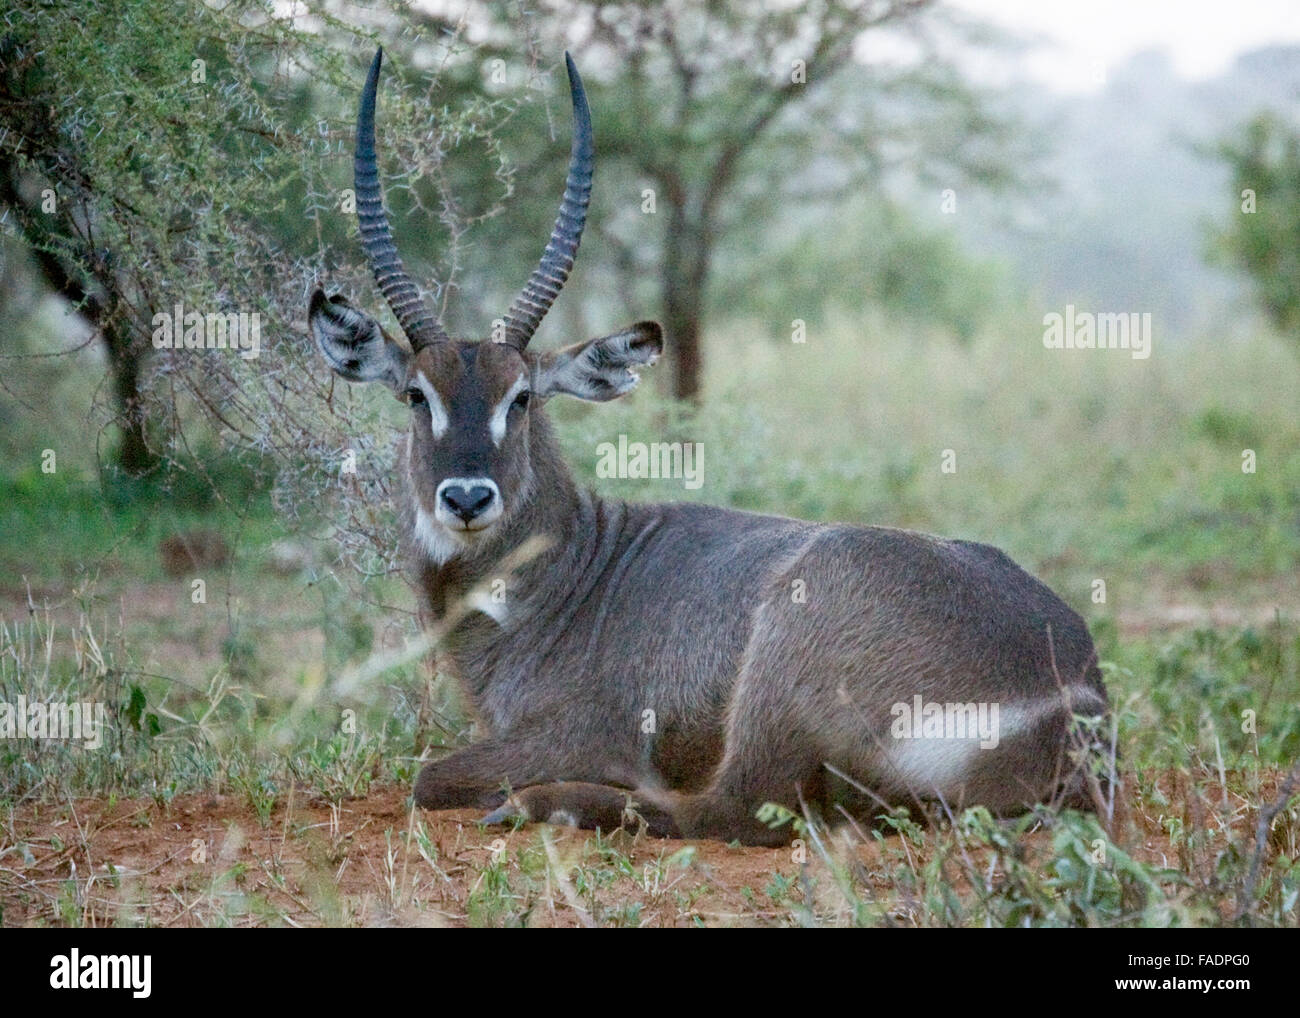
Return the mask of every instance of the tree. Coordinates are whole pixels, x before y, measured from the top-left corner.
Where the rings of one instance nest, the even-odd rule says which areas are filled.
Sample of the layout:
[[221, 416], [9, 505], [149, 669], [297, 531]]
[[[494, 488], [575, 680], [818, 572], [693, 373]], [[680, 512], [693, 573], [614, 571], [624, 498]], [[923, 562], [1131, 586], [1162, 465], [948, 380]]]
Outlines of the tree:
[[1235, 138], [1223, 141], [1218, 147], [1218, 155], [1231, 167], [1234, 195], [1240, 206], [1231, 223], [1218, 232], [1216, 240], [1221, 256], [1252, 279], [1258, 299], [1274, 326], [1294, 339], [1300, 337], [1300, 134], [1276, 115], [1263, 113], [1250, 120]]
[[[592, 95], [598, 146], [598, 177], [618, 176], [620, 192], [641, 204], [641, 209], [594, 207], [592, 226], [628, 274], [655, 278], [661, 315], [673, 355], [673, 393], [692, 400], [701, 392], [702, 338], [711, 275], [721, 246], [811, 201], [828, 202], [878, 185], [884, 168], [901, 163], [937, 171], [946, 185], [1004, 182], [1015, 174], [1002, 147], [1010, 126], [989, 114], [920, 28], [932, 0], [833, 0], [755, 5], [735, 0], [621, 0], [550, 0], [536, 8], [537, 36], [577, 51]], [[922, 58], [884, 64], [859, 58], [864, 41], [891, 33], [922, 52]]]
[[[34, 53], [13, 34], [0, 39], [0, 123], [11, 142], [0, 175], [0, 202], [14, 218], [45, 284], [80, 310], [103, 338], [122, 435], [117, 461], [128, 474], [141, 474], [154, 463], [146, 437], [144, 400], [141, 391], [141, 377], [147, 342], [134, 328], [121, 288], [112, 284], [116, 274], [108, 253], [91, 242], [97, 222], [88, 205], [87, 169], [63, 133], [68, 127], [49, 115], [48, 69], [38, 62]], [[43, 165], [52, 171], [43, 179], [31, 180], [33, 165]]]
[[[22, 243], [43, 282], [90, 322], [107, 355], [114, 420], [122, 434], [115, 461], [130, 476], [146, 471], [160, 459], [194, 451], [189, 431], [215, 428], [233, 445], [290, 460], [316, 451], [331, 429], [282, 412], [288, 364], [303, 365], [302, 379], [313, 377], [312, 350], [286, 342], [303, 331], [304, 302], [315, 275], [335, 269], [338, 280], [364, 280], [369, 274], [356, 266], [355, 219], [347, 205], [353, 118], [360, 74], [376, 43], [366, 30], [340, 22], [329, 0], [278, 14], [255, 0], [238, 0], [218, 7], [189, 0], [135, 0], [113, 5], [77, 0], [63, 4], [35, 4], [10, 12], [0, 39], [0, 227]], [[437, 76], [415, 75], [400, 55], [387, 87], [385, 118], [414, 179], [432, 182], [404, 192], [455, 209], [436, 173], [437, 146], [420, 146], [429, 135], [428, 100]], [[259, 316], [265, 348], [254, 359], [211, 348], [158, 348], [157, 318], [179, 307], [208, 319], [239, 313]], [[478, 164], [492, 166], [491, 126], [498, 111], [478, 100], [448, 113], [440, 127], [480, 154]], [[461, 47], [455, 26], [398, 13], [382, 27], [427, 54]], [[489, 174], [477, 200], [490, 211], [508, 187], [508, 176]]]

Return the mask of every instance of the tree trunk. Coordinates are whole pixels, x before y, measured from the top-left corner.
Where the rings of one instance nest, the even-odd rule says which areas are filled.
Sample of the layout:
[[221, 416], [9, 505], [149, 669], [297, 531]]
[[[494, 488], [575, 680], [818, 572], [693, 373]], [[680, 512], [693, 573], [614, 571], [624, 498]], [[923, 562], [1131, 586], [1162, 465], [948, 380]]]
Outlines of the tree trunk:
[[690, 223], [685, 202], [674, 201], [665, 237], [661, 278], [664, 325], [673, 365], [673, 396], [679, 400], [699, 401], [702, 369], [702, 325], [705, 291], [711, 253], [711, 241], [706, 225]]
[[688, 284], [670, 282], [670, 274], [665, 273], [664, 300], [664, 324], [672, 353], [672, 386], [674, 398], [685, 400], [697, 400], [699, 396], [702, 361], [700, 345], [700, 320], [699, 295], [690, 293]]
[[117, 458], [121, 469], [129, 475], [137, 476], [146, 472], [155, 465], [155, 458], [148, 445], [146, 431], [147, 418], [140, 388], [143, 356], [134, 339], [130, 324], [117, 319], [108, 322], [103, 332], [113, 379], [113, 388], [122, 436]]

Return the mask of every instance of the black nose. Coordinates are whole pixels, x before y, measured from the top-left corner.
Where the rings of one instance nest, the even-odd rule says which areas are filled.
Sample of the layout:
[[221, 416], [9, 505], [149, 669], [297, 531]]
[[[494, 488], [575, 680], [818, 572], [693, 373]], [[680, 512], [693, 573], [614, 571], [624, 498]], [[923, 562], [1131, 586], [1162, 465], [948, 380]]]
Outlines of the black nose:
[[494, 493], [490, 487], [476, 485], [468, 488], [458, 485], [448, 485], [441, 491], [441, 498], [450, 511], [467, 523], [483, 513], [493, 501]]

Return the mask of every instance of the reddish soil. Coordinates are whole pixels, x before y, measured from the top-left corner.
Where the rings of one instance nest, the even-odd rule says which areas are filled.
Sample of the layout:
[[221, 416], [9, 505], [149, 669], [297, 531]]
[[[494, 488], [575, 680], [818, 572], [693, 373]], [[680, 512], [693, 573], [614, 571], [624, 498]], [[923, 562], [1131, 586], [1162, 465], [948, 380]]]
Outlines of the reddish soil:
[[[19, 805], [0, 831], [0, 926], [142, 923], [160, 926], [237, 925], [469, 925], [504, 921], [549, 926], [626, 924], [647, 926], [758, 925], [792, 922], [790, 902], [803, 900], [798, 849], [740, 848], [709, 841], [670, 841], [619, 833], [601, 842], [591, 832], [531, 825], [517, 831], [477, 826], [477, 810], [411, 814], [407, 788], [387, 787], [334, 808], [298, 792], [272, 809], [264, 824], [244, 796], [183, 796], [162, 807], [150, 800]], [[1174, 817], [1187, 829], [1214, 830], [1251, 849], [1257, 804], [1276, 792], [1277, 774], [1268, 774], [1250, 802], [1172, 772], [1146, 781], [1168, 805], [1131, 805], [1122, 842], [1142, 862], [1179, 869], [1193, 878], [1212, 877], [1213, 855], [1190, 857], [1171, 842], [1165, 825]], [[895, 877], [904, 857], [918, 852], [894, 835], [882, 841], [856, 839], [846, 858], [902, 926], [910, 923], [910, 909], [899, 898]], [[828, 873], [809, 848], [806, 854], [818, 882], [811, 904], [821, 917], [844, 909]], [[1297, 823], [1274, 832], [1274, 850], [1294, 855]], [[1030, 853], [1047, 847], [1051, 836], [1041, 830], [1027, 836]], [[695, 856], [670, 867], [662, 864], [689, 845]], [[413, 825], [422, 825], [428, 839], [406, 838]], [[955, 887], [963, 888], [961, 874], [951, 873]], [[779, 901], [782, 882], [792, 889]]]
[[[477, 826], [482, 810], [421, 811], [415, 819], [425, 825], [437, 869], [405, 844], [411, 821], [408, 789], [389, 787], [333, 808], [319, 801], [277, 806], [265, 827], [242, 795], [178, 797], [164, 808], [148, 800], [26, 805], [14, 816], [13, 831], [32, 854], [27, 864], [12, 851], [0, 859], [0, 898], [5, 926], [59, 921], [60, 901], [75, 885], [77, 906], [89, 925], [111, 924], [126, 916], [155, 925], [210, 925], [224, 908], [235, 924], [368, 925], [470, 925], [469, 896], [482, 885], [495, 853], [520, 887], [518, 853], [531, 849], [539, 866], [533, 882], [544, 890], [548, 883], [536, 825], [515, 831]], [[791, 878], [799, 871], [788, 850], [730, 848], [718, 842], [677, 842], [620, 834], [607, 839], [634, 867], [604, 899], [643, 901], [640, 925], [726, 924], [731, 921], [763, 922], [764, 912], [743, 896], [742, 886], [761, 892], [776, 870]], [[575, 863], [610, 872], [591, 832], [547, 827], [561, 870]], [[534, 925], [584, 925], [588, 909], [570, 907], [565, 888], [550, 880], [550, 894], [541, 893], [528, 921]], [[692, 866], [673, 869], [654, 890], [653, 865], [689, 844], [698, 849]], [[681, 909], [674, 889], [698, 898], [693, 908]]]

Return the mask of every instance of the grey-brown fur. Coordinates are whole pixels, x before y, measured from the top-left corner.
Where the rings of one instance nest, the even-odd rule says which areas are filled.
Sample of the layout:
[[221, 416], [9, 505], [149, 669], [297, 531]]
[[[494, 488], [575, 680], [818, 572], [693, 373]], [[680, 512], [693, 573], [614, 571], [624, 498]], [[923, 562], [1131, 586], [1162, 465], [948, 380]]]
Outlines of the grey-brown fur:
[[[568, 64], [577, 128], [563, 214], [537, 272], [517, 302], [505, 343], [451, 341], [420, 307], [418, 292], [396, 260], [374, 173], [374, 103], [381, 58], [375, 55], [358, 119], [358, 193], [367, 199], [363, 235], [381, 287], [412, 341], [410, 350], [394, 342], [370, 316], [337, 297], [313, 294], [309, 315], [312, 334], [330, 367], [349, 381], [380, 381], [412, 406], [404, 465], [403, 532], [413, 580], [484, 733], [477, 743], [424, 767], [415, 786], [415, 801], [424, 808], [495, 807], [491, 821], [518, 815], [610, 828], [624, 822], [629, 801], [654, 833], [774, 844], [791, 836], [760, 823], [754, 813], [766, 801], [867, 815], [887, 804], [932, 799], [1012, 813], [1047, 798], [1083, 803], [1085, 763], [1072, 754], [1074, 715], [1101, 716], [1108, 704], [1085, 623], [1051, 592], [995, 548], [898, 530], [805, 522], [694, 504], [638, 505], [603, 499], [577, 487], [558, 449], [543, 403], [558, 394], [602, 402], [632, 390], [638, 367], [654, 363], [664, 345], [658, 325], [644, 321], [618, 333], [538, 356], [525, 347], [577, 252], [591, 173], [590, 121], [576, 68]], [[917, 699], [924, 705], [974, 705], [1000, 720], [993, 739], [905, 737], [897, 712]], [[506, 591], [504, 600], [483, 600], [484, 590]]]
[[[810, 523], [695, 504], [640, 505], [600, 499], [573, 483], [540, 401], [560, 392], [604, 400], [625, 389], [628, 366], [652, 361], [660, 342], [656, 328], [643, 324], [639, 344], [603, 340], [541, 357], [496, 344], [446, 343], [409, 355], [365, 326], [371, 354], [398, 377], [425, 376], [449, 411], [449, 431], [436, 441], [424, 417], [413, 409], [403, 529], [416, 586], [434, 625], [452, 613], [459, 619], [445, 634], [445, 651], [486, 733], [478, 743], [424, 768], [415, 798], [424, 807], [499, 806], [508, 788], [515, 796], [498, 815], [561, 816], [607, 826], [631, 798], [656, 832], [763, 842], [789, 837], [759, 824], [753, 812], [766, 801], [828, 807], [840, 784], [823, 765], [829, 764], [890, 803], [935, 797], [1009, 813], [1062, 791], [1077, 800], [1081, 782], [1067, 751], [1071, 713], [1103, 713], [1107, 702], [1085, 623], [1058, 598], [994, 548], [891, 529]], [[914, 740], [900, 751], [969, 758], [938, 786], [897, 771], [891, 709], [920, 695], [925, 702], [990, 702], [1024, 722], [994, 749], [974, 750], [970, 741]], [[441, 562], [416, 535], [416, 507], [432, 512], [439, 477], [478, 471], [498, 482], [506, 505], [499, 520]], [[491, 444], [485, 422], [458, 414], [466, 393], [474, 393], [482, 416], [523, 372], [537, 398], [513, 420], [500, 447]], [[328, 309], [317, 305], [312, 327], [331, 361], [367, 354], [330, 347]], [[494, 583], [507, 593], [495, 617], [463, 606]], [[547, 549], [512, 571], [501, 563], [533, 538]], [[605, 384], [575, 375], [572, 364], [590, 362]]]
[[[416, 787], [417, 802], [429, 808], [498, 804], [504, 786], [517, 790], [560, 780], [634, 789], [638, 804], [673, 816], [676, 822], [652, 824], [659, 832], [761, 842], [789, 837], [760, 825], [752, 814], [768, 799], [797, 808], [799, 795], [818, 804], [825, 798], [827, 761], [894, 803], [934, 794], [935, 789], [909, 786], [872, 761], [890, 742], [891, 706], [917, 694], [934, 701], [1063, 702], [1057, 677], [1076, 692], [1074, 710], [1094, 714], [1107, 703], [1084, 622], [1047, 589], [993, 548], [886, 529], [814, 524], [690, 504], [638, 505], [602, 500], [575, 487], [540, 413], [532, 422], [532, 460], [537, 493], [492, 543], [442, 568], [418, 565], [419, 587], [435, 607], [494, 577], [498, 558], [534, 533], [554, 538], [552, 549], [519, 571], [504, 626], [479, 612], [467, 617], [448, 640], [459, 678], [489, 735], [478, 744], [424, 770]], [[1031, 734], [986, 753], [962, 790], [941, 789], [952, 800], [1010, 813], [1054, 793], [1073, 766], [1064, 754], [1069, 714], [1063, 706]], [[568, 811], [579, 818], [594, 813], [585, 788]], [[792, 600], [795, 579], [804, 580], [807, 602]], [[654, 710], [654, 734], [642, 732], [645, 710]]]

